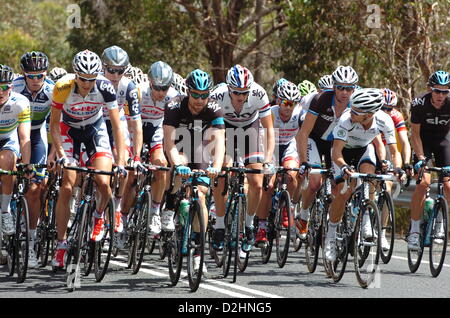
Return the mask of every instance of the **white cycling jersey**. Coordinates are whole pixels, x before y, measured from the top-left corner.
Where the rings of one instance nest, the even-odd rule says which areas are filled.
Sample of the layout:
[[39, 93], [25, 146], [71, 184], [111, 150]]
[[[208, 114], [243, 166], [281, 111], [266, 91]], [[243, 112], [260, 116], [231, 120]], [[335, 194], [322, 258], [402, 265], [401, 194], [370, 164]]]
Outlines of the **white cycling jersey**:
[[28, 98], [30, 102], [31, 120], [32, 120], [31, 125], [31, 130], [39, 129], [43, 126], [46, 120], [50, 113], [53, 91], [55, 84], [54, 82], [47, 78], [44, 81], [42, 88], [33, 97], [33, 93], [29, 90], [27, 86], [25, 77], [21, 76], [14, 80], [13, 85], [13, 92], [19, 93]]
[[211, 93], [211, 98], [217, 101], [223, 112], [225, 122], [235, 127], [245, 127], [253, 123], [259, 118], [263, 118], [270, 115], [270, 103], [266, 92], [258, 83], [252, 83], [248, 97], [240, 113], [236, 113], [231, 101], [230, 93], [227, 85], [218, 85]]
[[[124, 115], [126, 119], [131, 120], [138, 120], [141, 116], [139, 102], [139, 93], [135, 83], [127, 77], [123, 76], [119, 83], [118, 87], [116, 91], [116, 95], [120, 113], [121, 121]], [[103, 112], [103, 116], [105, 120], [110, 120], [109, 115], [108, 109], [104, 107]]]
[[141, 91], [141, 114], [143, 123], [150, 123], [154, 127], [158, 127], [162, 125], [164, 114], [165, 108], [165, 104], [171, 99], [179, 95], [178, 91], [172, 87], [170, 87], [165, 98], [161, 101], [154, 101], [151, 94], [152, 91], [149, 84], [145, 87], [140, 87], [144, 90]]
[[300, 121], [302, 109], [300, 105], [296, 105], [294, 109], [290, 119], [285, 123], [281, 118], [279, 112], [280, 106], [276, 105], [271, 107], [272, 116], [275, 132], [275, 141], [276, 145], [285, 145], [289, 144], [293, 140], [294, 140], [299, 130], [300, 124], [301, 126], [301, 121]]
[[16, 92], [12, 91], [7, 101], [4, 105], [0, 107], [0, 140], [8, 139], [9, 137], [13, 137], [17, 130], [17, 126], [21, 123], [30, 121], [30, 103], [28, 99], [24, 96]]
[[383, 133], [386, 139], [386, 144], [396, 144], [395, 129], [391, 116], [380, 110], [373, 115], [372, 126], [368, 129], [364, 129], [361, 124], [352, 122], [351, 117], [351, 110], [347, 108], [341, 116], [338, 123], [333, 131], [334, 140], [335, 139], [346, 141], [345, 148], [363, 148], [370, 144], [378, 134]]

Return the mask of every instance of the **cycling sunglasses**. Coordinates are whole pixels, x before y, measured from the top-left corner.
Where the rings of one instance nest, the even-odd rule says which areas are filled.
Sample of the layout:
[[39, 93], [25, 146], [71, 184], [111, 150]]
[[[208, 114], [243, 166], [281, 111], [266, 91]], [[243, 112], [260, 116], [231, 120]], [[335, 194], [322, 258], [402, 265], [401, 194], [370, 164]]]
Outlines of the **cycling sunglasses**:
[[92, 82], [96, 81], [97, 77], [93, 78], [87, 78], [83, 77], [78, 74], [77, 73], [77, 77], [83, 82]]
[[245, 91], [241, 91], [230, 89], [231, 93], [237, 96], [243, 95], [247, 95], [249, 92], [249, 90]]
[[282, 99], [280, 103], [280, 105], [288, 107], [294, 107], [294, 105], [295, 105], [293, 101], [288, 100], [284, 100]]
[[210, 93], [209, 92], [202, 94], [197, 93], [193, 92], [190, 92], [190, 95], [195, 99], [201, 98], [202, 99], [207, 99], [210, 95]]
[[154, 89], [156, 91], [167, 91], [170, 87], [170, 85], [160, 86], [161, 85], [156, 85], [152, 84], [152, 89]]
[[0, 85], [1, 92], [2, 91], [6, 91], [14, 86], [11, 84], [3, 84], [5, 85]]
[[105, 69], [108, 73], [113, 74], [118, 73], [120, 75], [124, 74], [126, 70], [126, 68], [114, 68], [106, 67]]
[[343, 91], [344, 90], [348, 92], [353, 91], [355, 88], [355, 86], [349, 86], [335, 85], [336, 89], [340, 91]]
[[356, 111], [352, 108], [350, 109], [351, 113], [352, 113], [358, 116], [363, 116], [371, 113], [361, 113]]
[[32, 80], [37, 79], [39, 80], [45, 77], [46, 73], [36, 74], [32, 74], [24, 73], [24, 74], [27, 78]]
[[450, 93], [450, 90], [449, 89], [445, 90], [440, 89], [436, 88], [431, 88], [434, 93], [439, 94], [446, 95]]

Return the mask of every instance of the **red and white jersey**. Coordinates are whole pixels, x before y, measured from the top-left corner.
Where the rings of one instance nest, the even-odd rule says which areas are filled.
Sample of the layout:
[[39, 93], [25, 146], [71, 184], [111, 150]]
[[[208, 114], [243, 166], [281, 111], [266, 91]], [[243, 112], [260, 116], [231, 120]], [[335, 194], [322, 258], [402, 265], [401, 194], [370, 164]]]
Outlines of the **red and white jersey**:
[[162, 125], [164, 114], [165, 108], [165, 104], [171, 99], [179, 95], [178, 91], [172, 87], [170, 87], [165, 98], [161, 101], [154, 101], [151, 94], [152, 91], [149, 84], [145, 87], [140, 87], [144, 90], [141, 91], [141, 115], [143, 123], [149, 123], [153, 125], [151, 126], [157, 127]]
[[273, 124], [275, 132], [275, 141], [276, 145], [285, 145], [289, 144], [293, 140], [294, 140], [299, 130], [301, 123], [301, 116], [302, 110], [301, 106], [297, 104], [294, 109], [290, 119], [285, 123], [281, 118], [279, 112], [280, 107], [278, 105], [272, 106], [271, 110], [272, 114]]
[[242, 109], [238, 114], [232, 104], [228, 85], [221, 85], [215, 88], [211, 93], [210, 98], [214, 99], [220, 106], [224, 115], [224, 121], [235, 127], [243, 128], [251, 124], [259, 118], [263, 118], [270, 115], [270, 105], [267, 93], [258, 83], [252, 83], [247, 100], [244, 104]]

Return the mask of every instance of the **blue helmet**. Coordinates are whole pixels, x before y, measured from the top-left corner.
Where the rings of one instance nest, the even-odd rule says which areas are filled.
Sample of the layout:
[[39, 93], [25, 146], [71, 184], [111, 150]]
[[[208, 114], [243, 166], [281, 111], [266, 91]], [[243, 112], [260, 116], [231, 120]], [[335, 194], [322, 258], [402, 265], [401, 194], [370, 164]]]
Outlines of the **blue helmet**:
[[190, 73], [186, 79], [186, 84], [189, 89], [193, 89], [201, 91], [210, 90], [211, 86], [212, 88], [213, 83], [209, 74], [199, 69], [196, 69]]
[[447, 72], [440, 70], [434, 73], [429, 77], [428, 84], [430, 86], [438, 85], [449, 86], [450, 88], [450, 74]]

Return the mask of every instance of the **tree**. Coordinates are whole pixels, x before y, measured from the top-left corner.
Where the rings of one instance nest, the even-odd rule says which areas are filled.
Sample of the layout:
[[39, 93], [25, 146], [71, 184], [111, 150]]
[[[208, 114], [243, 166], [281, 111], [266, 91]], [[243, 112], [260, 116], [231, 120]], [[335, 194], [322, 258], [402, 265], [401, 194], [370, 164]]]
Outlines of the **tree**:
[[[260, 0], [253, 1], [245, 0], [231, 0], [227, 1], [219, 0], [203, 0], [199, 1], [181, 0], [174, 1], [185, 8], [194, 27], [199, 33], [208, 54], [208, 58], [211, 65], [211, 70], [215, 82], [221, 82], [225, 80], [227, 70], [232, 66], [243, 62], [245, 58], [252, 54], [256, 53], [272, 34], [288, 26], [282, 14], [283, 6], [279, 3], [282, 1]], [[253, 36], [246, 44], [245, 37], [249, 32], [254, 32], [256, 26], [257, 28], [256, 36]]]

